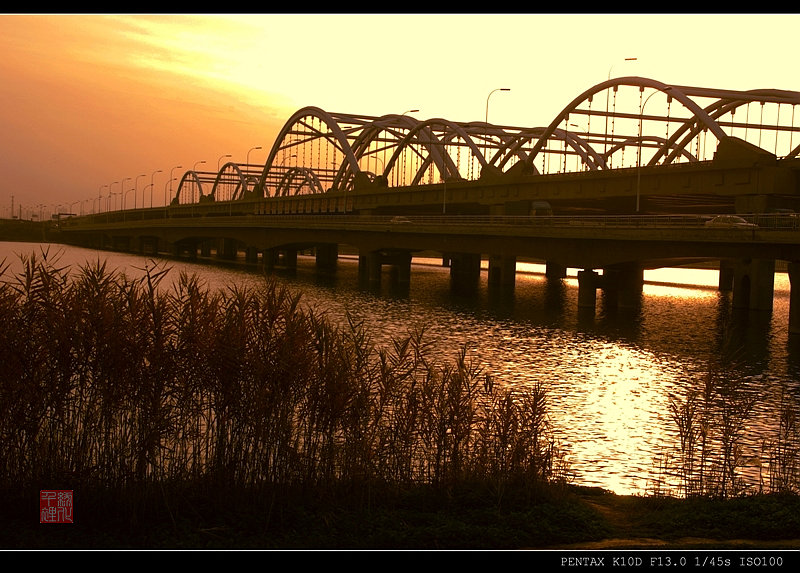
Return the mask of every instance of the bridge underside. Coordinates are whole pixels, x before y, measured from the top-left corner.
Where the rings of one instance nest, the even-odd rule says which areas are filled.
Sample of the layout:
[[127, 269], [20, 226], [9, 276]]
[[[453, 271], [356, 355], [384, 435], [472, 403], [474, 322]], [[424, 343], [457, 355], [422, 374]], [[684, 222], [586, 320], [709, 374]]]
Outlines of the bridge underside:
[[[388, 216], [339, 216], [325, 217], [296, 217], [289, 223], [281, 217], [268, 217], [260, 220], [250, 216], [224, 220], [211, 227], [207, 218], [176, 218], [157, 225], [140, 222], [127, 229], [120, 228], [71, 230], [68, 241], [98, 248], [132, 251], [150, 255], [166, 254], [193, 259], [198, 257], [243, 258], [250, 264], [262, 263], [267, 268], [296, 266], [298, 252], [315, 252], [319, 268], [334, 270], [340, 249], [345, 245], [359, 256], [360, 277], [373, 285], [379, 284], [387, 267], [394, 282], [401, 285], [410, 283], [412, 256], [421, 253], [437, 253], [449, 267], [454, 288], [470, 290], [478, 285], [482, 261], [488, 261], [488, 284], [513, 289], [518, 261], [545, 261], [548, 277], [558, 280], [564, 277], [568, 268], [578, 269], [578, 303], [581, 308], [595, 308], [598, 289], [604, 290], [606, 304], [635, 308], [641, 300], [644, 270], [704, 261], [720, 261], [720, 289], [733, 291], [733, 307], [769, 312], [772, 307], [775, 260], [788, 261], [791, 281], [797, 283], [800, 255], [795, 241], [783, 239], [796, 235], [796, 230], [770, 232], [751, 229], [710, 229], [701, 224], [693, 228], [618, 228], [607, 224], [615, 220], [579, 219], [584, 224], [547, 227], [557, 217], [541, 217], [521, 228], [518, 218], [498, 217], [500, 221], [513, 221], [493, 229], [495, 219], [487, 218], [485, 228], [476, 228], [475, 221], [485, 220], [477, 217], [459, 226], [452, 222], [460, 218], [408, 218], [395, 223]], [[794, 288], [791, 295], [790, 331], [800, 333], [800, 302]]]

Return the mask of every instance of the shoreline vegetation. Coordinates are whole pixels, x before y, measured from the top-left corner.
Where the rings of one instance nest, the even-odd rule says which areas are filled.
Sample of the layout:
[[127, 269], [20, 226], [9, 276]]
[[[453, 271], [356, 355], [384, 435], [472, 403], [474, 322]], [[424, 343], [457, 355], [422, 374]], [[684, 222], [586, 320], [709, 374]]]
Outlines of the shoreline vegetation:
[[[532, 549], [594, 547], [616, 539], [615, 547], [796, 547], [800, 534], [797, 403], [789, 399], [781, 413], [781, 433], [769, 447], [770, 481], [754, 491], [741, 481], [737, 454], [749, 402], [735, 384], [721, 385], [710, 375], [706, 393], [673, 399], [671, 412], [682, 442], [670, 472], [680, 480], [681, 499], [656, 488], [650, 496], [621, 496], [572, 484], [569, 464], [550, 430], [547, 387], [512, 390], [497, 388], [491, 375], [472, 364], [464, 348], [454, 349], [450, 357], [434, 356], [420, 327], [386, 348], [374, 346], [364, 325], [348, 319], [336, 325], [321, 311], [303, 306], [300, 296], [266, 277], [261, 287], [209, 290], [198, 277], [183, 274], [169, 289], [161, 284], [169, 268], [153, 262], [137, 280], [97, 262], [78, 269], [60, 268], [57, 254], [46, 251], [22, 258], [22, 271], [14, 276], [0, 268], [0, 516], [0, 547], [8, 549], [201, 549]], [[39, 490], [74, 490], [74, 525], [60, 526], [36, 522]]]

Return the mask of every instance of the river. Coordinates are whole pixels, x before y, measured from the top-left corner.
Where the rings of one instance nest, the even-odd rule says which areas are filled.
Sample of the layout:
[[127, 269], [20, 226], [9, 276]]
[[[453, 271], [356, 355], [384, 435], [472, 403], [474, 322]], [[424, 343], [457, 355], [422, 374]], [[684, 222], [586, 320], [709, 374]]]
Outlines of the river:
[[[603, 487], [619, 494], [652, 494], [657, 480], [664, 477], [659, 460], [677, 447], [677, 427], [669, 412], [670, 396], [681, 396], [698, 387], [726, 346], [735, 350], [737, 362], [723, 367], [721, 375], [740, 379], [760, 397], [744, 432], [746, 453], [753, 456], [777, 431], [777, 396], [787, 388], [797, 401], [800, 396], [800, 345], [788, 333], [789, 280], [785, 273], [776, 273], [773, 312], [739, 313], [730, 310], [730, 294], [717, 292], [717, 271], [693, 269], [664, 269], [646, 272], [642, 304], [635, 310], [607, 309], [599, 290], [597, 311], [586, 313], [577, 307], [577, 281], [573, 273], [562, 281], [550, 282], [541, 274], [543, 266], [519, 265], [514, 292], [499, 295], [488, 288], [485, 270], [475, 294], [455, 295], [450, 288], [449, 270], [434, 260], [414, 260], [410, 287], [398, 293], [385, 279], [378, 289], [359, 288], [356, 259], [341, 257], [335, 274], [319, 274], [311, 257], [300, 257], [296, 273], [276, 272], [278, 279], [303, 292], [303, 300], [338, 320], [348, 313], [365, 321], [374, 340], [382, 345], [415, 325], [425, 325], [429, 341], [441, 350], [443, 358], [453, 357], [463, 344], [499, 385], [523, 388], [538, 381], [546, 385], [552, 425], [578, 484]], [[101, 259], [111, 268], [136, 276], [150, 259], [141, 256], [50, 244], [50, 253], [58, 253], [60, 264], [76, 267]], [[235, 283], [246, 284], [261, 280], [260, 272], [239, 266], [167, 261], [172, 278], [182, 270], [200, 275], [212, 289]], [[40, 253], [46, 244], [0, 242], [0, 257], [17, 272], [20, 254]], [[749, 481], [758, 482], [758, 469], [750, 467]]]

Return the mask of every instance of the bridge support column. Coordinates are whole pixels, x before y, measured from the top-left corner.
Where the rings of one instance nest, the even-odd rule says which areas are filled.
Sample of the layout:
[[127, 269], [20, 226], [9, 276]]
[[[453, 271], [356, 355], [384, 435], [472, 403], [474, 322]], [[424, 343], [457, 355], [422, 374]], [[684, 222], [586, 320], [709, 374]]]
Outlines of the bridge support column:
[[410, 285], [411, 265], [412, 258], [411, 253], [401, 252], [403, 253], [396, 253], [386, 258], [392, 264], [391, 275], [393, 284], [404, 285]]
[[112, 237], [112, 250], [126, 252], [130, 251], [130, 237]]
[[754, 310], [773, 310], [775, 261], [767, 259], [746, 259], [735, 262], [734, 271], [733, 307]]
[[332, 270], [336, 268], [338, 257], [338, 245], [334, 243], [329, 244], [324, 244], [316, 246], [316, 264], [317, 268], [328, 270]]
[[245, 257], [246, 263], [251, 264], [257, 264], [258, 260], [258, 249], [254, 247], [246, 247], [245, 252]]
[[286, 248], [288, 249], [283, 250], [282, 255], [283, 265], [288, 269], [297, 269], [297, 249]]
[[789, 321], [788, 330], [790, 334], [800, 334], [800, 261], [790, 261], [788, 264], [788, 274], [790, 282], [790, 294]]
[[267, 271], [272, 271], [279, 262], [279, 252], [275, 248], [265, 249], [262, 253], [262, 258], [264, 266]]
[[477, 287], [480, 278], [481, 262], [481, 258], [480, 254], [466, 253], [457, 253], [451, 255], [451, 266], [450, 264], [451, 285], [457, 290], [471, 290]]
[[567, 274], [567, 268], [563, 265], [556, 263], [552, 261], [546, 261], [545, 276], [549, 279], [561, 279], [566, 278]]
[[230, 260], [235, 259], [238, 251], [236, 241], [229, 239], [225, 239], [223, 238], [218, 241], [217, 249], [216, 253], [218, 258]]
[[488, 282], [490, 286], [513, 287], [515, 283], [516, 269], [516, 256], [491, 255], [489, 259], [488, 278]]
[[719, 276], [718, 287], [720, 291], [729, 292], [733, 290], [734, 284], [735, 269], [732, 262], [725, 260], [721, 260], [719, 264]]
[[643, 269], [639, 265], [633, 264], [604, 268], [602, 284], [604, 289], [610, 306], [617, 306], [625, 308], [635, 308], [641, 302], [641, 298], [644, 281]]
[[599, 274], [593, 270], [589, 269], [579, 271], [577, 275], [578, 279], [578, 308], [596, 308], [596, 291], [599, 281]]
[[186, 258], [193, 261], [197, 259], [197, 244], [194, 242], [175, 242], [172, 246], [173, 255], [177, 258]]
[[368, 252], [365, 254], [359, 254], [359, 277], [362, 282], [367, 282], [371, 285], [379, 285], [381, 280], [382, 264], [382, 256], [380, 252]]
[[383, 264], [391, 265], [391, 279], [393, 284], [407, 285], [410, 284], [411, 265], [412, 257], [410, 252], [384, 253], [377, 251], [359, 255], [359, 277], [361, 281], [367, 282], [372, 286], [380, 285], [382, 276]]
[[158, 254], [158, 237], [141, 237], [139, 241], [139, 251], [142, 255], [157, 256]]

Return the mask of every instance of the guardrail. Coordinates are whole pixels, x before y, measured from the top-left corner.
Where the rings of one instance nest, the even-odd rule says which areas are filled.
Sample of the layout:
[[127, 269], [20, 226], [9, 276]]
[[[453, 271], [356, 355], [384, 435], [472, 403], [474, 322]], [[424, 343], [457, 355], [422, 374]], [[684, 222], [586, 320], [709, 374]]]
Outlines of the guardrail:
[[[237, 217], [246, 216], [248, 223], [254, 222], [290, 224], [298, 221], [317, 224], [331, 223], [338, 225], [346, 221], [366, 225], [372, 224], [396, 227], [431, 226], [477, 226], [481, 227], [508, 226], [601, 227], [626, 228], [703, 228], [716, 216], [712, 215], [644, 215], [562, 216], [474, 215], [402, 215], [304, 214], [261, 215], [248, 212], [238, 212]], [[159, 226], [168, 225], [170, 219], [205, 218], [212, 219], [216, 222], [223, 218], [218, 214], [194, 214], [183, 209], [176, 211], [174, 207], [103, 213], [63, 219], [58, 224], [64, 229], [75, 229], [97, 225], [106, 226], [116, 224], [128, 226], [132, 224], [160, 221]], [[737, 214], [744, 222], [757, 226], [758, 230], [800, 230], [800, 214]]]

